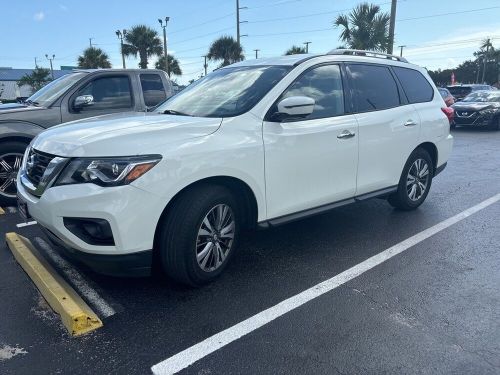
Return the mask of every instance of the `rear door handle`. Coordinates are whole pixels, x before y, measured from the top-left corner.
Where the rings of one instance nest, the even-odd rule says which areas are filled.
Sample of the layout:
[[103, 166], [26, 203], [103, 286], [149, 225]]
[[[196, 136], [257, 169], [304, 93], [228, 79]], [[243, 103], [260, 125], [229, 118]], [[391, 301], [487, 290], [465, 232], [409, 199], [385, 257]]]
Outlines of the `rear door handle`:
[[407, 120], [404, 124], [404, 126], [413, 126], [417, 125], [417, 123], [410, 119], [411, 120]]
[[336, 137], [339, 139], [346, 139], [351, 138], [355, 136], [355, 133], [352, 132], [348, 130], [344, 130]]

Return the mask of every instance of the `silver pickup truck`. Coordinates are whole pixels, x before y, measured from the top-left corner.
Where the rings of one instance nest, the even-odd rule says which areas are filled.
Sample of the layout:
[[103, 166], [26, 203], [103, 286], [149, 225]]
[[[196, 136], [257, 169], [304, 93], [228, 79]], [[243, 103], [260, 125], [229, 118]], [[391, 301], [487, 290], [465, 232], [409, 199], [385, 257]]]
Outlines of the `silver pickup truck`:
[[0, 205], [15, 204], [16, 191], [15, 182], [24, 152], [31, 139], [47, 128], [59, 124], [91, 117], [122, 112], [144, 112], [154, 107], [172, 95], [172, 85], [166, 73], [160, 70], [122, 69], [99, 69], [95, 70], [76, 70], [50, 83], [35, 93], [23, 103], [5, 104], [0, 104]]

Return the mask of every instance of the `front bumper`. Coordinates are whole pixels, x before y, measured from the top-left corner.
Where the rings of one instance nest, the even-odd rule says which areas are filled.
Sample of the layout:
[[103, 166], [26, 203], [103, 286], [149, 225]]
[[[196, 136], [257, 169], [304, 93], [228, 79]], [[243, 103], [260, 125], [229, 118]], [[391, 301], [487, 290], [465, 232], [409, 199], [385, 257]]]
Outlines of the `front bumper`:
[[[147, 273], [146, 269], [150, 267], [151, 257], [156, 227], [166, 203], [162, 201], [160, 197], [131, 185], [112, 187], [101, 187], [90, 183], [52, 187], [46, 190], [40, 198], [31, 195], [18, 180], [17, 186], [18, 194], [27, 204], [28, 212], [44, 229], [50, 239], [65, 249], [67, 253], [87, 264], [98, 271], [105, 273], [120, 274], [120, 269], [131, 269], [138, 268], [139, 273]], [[110, 225], [115, 245], [91, 245], [75, 235], [64, 224], [64, 218], [94, 218], [106, 220]], [[113, 270], [112, 263], [116, 263], [119, 272], [109, 272]]]
[[490, 126], [492, 123], [494, 118], [493, 114], [477, 114], [477, 113], [470, 117], [463, 117], [455, 116], [454, 120], [454, 124], [458, 126], [464, 126], [485, 127]]

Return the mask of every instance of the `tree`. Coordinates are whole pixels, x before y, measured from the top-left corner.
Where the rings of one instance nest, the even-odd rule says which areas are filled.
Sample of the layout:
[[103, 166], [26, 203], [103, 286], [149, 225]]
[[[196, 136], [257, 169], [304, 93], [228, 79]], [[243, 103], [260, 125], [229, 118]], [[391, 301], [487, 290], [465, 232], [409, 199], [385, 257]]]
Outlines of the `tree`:
[[145, 25], [138, 25], [131, 28], [125, 35], [125, 42], [123, 46], [123, 53], [127, 56], [131, 55], [135, 57], [139, 56], [140, 61], [138, 66], [142, 69], [147, 69], [148, 65], [148, 59], [152, 56], [160, 56], [163, 52], [162, 42], [158, 35], [157, 31]]
[[305, 54], [306, 52], [306, 48], [304, 47], [302, 47], [294, 45], [292, 47], [288, 49], [285, 53], [285, 55], [301, 54]]
[[102, 49], [95, 47], [89, 47], [84, 50], [82, 55], [78, 57], [78, 67], [87, 69], [106, 68], [111, 68], [111, 64], [108, 56]]
[[350, 48], [355, 49], [379, 51], [386, 51], [389, 43], [389, 27], [390, 15], [381, 11], [378, 5], [366, 3], [361, 3], [354, 8], [348, 15], [344, 14], [338, 16], [334, 23], [334, 27], [342, 27], [343, 29], [339, 38], [344, 43]]
[[[182, 75], [182, 71], [180, 67], [179, 62], [175, 57], [169, 54], [168, 55], [168, 71], [167, 73], [170, 77], [170, 73], [171, 74], [179, 76]], [[156, 63], [155, 66], [156, 69], [160, 69], [166, 71], [167, 71], [167, 68], [165, 62], [165, 57], [162, 55]]]
[[218, 39], [214, 41], [210, 47], [209, 51], [207, 55], [208, 59], [212, 61], [218, 61], [222, 60], [221, 67], [226, 66], [239, 61], [244, 60], [244, 56], [242, 48], [233, 37], [229, 36], [223, 36]]
[[34, 91], [37, 91], [50, 81], [50, 70], [45, 68], [37, 67], [30, 74], [26, 74], [16, 83], [20, 87], [26, 85], [31, 86]]

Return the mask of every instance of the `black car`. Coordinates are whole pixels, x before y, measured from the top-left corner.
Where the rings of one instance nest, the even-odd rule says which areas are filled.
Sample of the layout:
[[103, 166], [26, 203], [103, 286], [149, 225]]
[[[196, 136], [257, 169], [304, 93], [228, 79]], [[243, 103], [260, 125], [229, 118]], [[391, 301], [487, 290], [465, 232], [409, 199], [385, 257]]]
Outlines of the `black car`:
[[455, 111], [454, 123], [451, 127], [459, 126], [487, 127], [492, 130], [500, 130], [500, 91], [496, 90], [497, 91], [477, 91], [470, 94], [461, 101], [452, 105]]
[[447, 88], [451, 94], [452, 94], [456, 101], [460, 101], [461, 100], [471, 93], [476, 91], [485, 90], [491, 90], [495, 89], [491, 86], [484, 84], [462, 84], [458, 85], [455, 85], [447, 86]]

